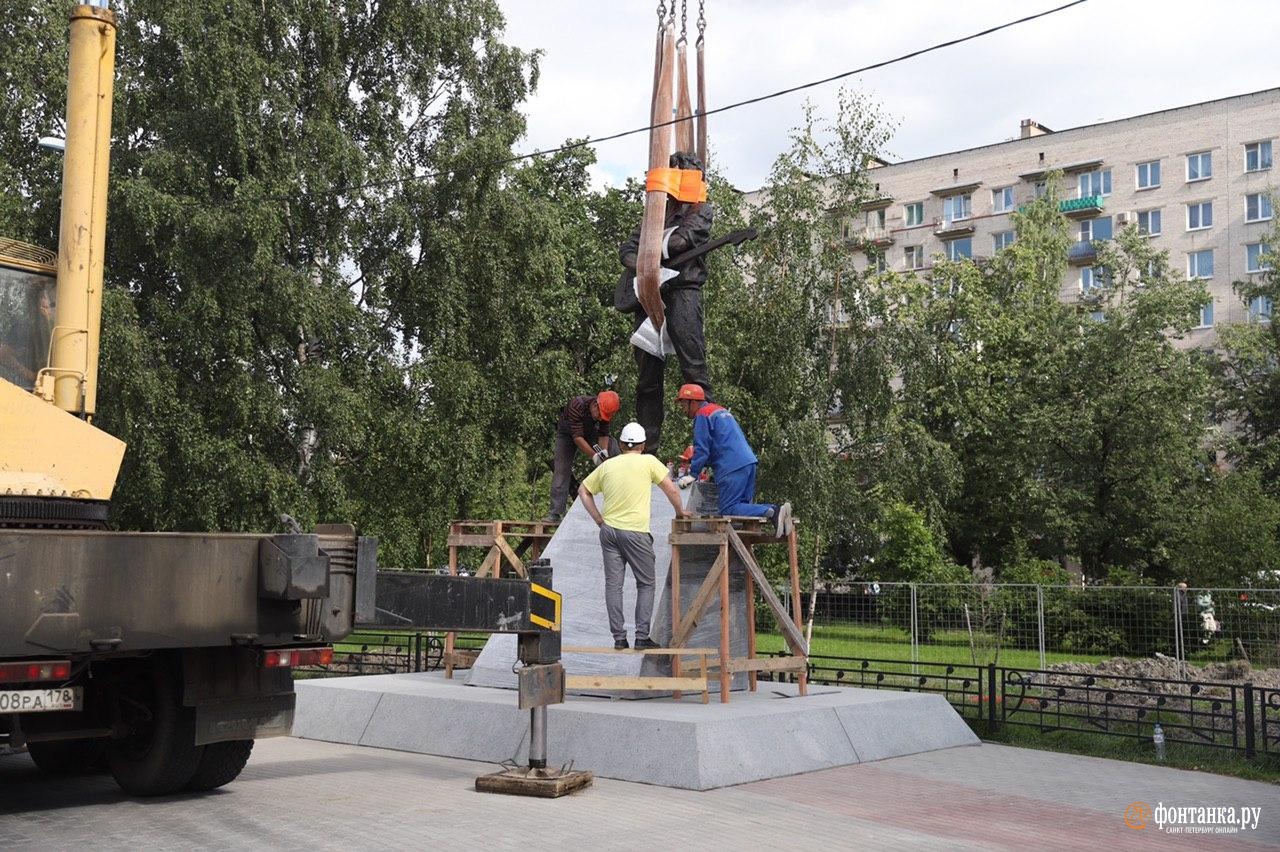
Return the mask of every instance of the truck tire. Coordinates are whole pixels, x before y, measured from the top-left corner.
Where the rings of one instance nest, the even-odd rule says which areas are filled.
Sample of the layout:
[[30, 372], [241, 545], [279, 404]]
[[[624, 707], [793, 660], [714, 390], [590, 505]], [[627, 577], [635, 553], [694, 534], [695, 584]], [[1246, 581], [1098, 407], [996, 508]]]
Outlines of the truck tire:
[[136, 674], [121, 685], [121, 708], [131, 729], [129, 737], [112, 741], [107, 748], [107, 761], [110, 772], [122, 789], [134, 796], [157, 796], [178, 792], [192, 779], [201, 760], [203, 747], [195, 746], [195, 725], [194, 710], [181, 704], [180, 683], [168, 661], [161, 659], [151, 665], [137, 669]]
[[224, 786], [237, 778], [247, 763], [254, 745], [254, 740], [238, 740], [207, 744], [203, 748], [203, 754], [194, 775], [184, 788], [189, 791], [208, 791]]
[[52, 775], [69, 775], [102, 771], [105, 745], [103, 740], [93, 740], [82, 740], [35, 742], [27, 744], [27, 751], [32, 760], [42, 772]]

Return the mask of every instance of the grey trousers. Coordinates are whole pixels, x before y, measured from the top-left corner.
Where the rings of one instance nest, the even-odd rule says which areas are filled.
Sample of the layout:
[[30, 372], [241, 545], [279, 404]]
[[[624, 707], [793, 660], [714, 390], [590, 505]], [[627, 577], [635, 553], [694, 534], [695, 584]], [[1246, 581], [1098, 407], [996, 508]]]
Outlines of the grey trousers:
[[611, 632], [616, 640], [626, 640], [626, 633], [623, 606], [623, 589], [625, 566], [629, 566], [635, 579], [637, 591], [635, 615], [635, 636], [637, 640], [649, 637], [655, 592], [655, 557], [651, 533], [616, 529], [606, 524], [600, 527], [599, 539], [602, 548], [605, 580], [605, 602]]

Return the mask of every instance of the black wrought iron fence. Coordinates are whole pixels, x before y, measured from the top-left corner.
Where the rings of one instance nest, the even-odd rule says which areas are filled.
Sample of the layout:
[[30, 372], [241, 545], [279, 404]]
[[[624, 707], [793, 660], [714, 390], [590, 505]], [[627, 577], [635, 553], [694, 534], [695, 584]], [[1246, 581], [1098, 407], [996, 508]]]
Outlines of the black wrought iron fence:
[[[441, 668], [444, 648], [444, 634], [419, 631], [361, 631], [352, 634], [334, 646], [334, 661], [326, 666], [308, 666], [295, 669], [295, 677], [306, 678], [385, 674], [431, 671]], [[461, 650], [478, 650], [483, 646], [484, 637], [458, 636], [457, 647]]]
[[[1280, 689], [1258, 688], [1252, 684], [1148, 677], [1131, 674], [1106, 674], [972, 664], [815, 655], [809, 658], [809, 683], [942, 694], [962, 717], [984, 724], [992, 731], [1004, 725], [1014, 725], [1044, 733], [1075, 732], [1151, 741], [1158, 727], [1167, 745], [1183, 744], [1238, 751], [1251, 758], [1258, 754], [1280, 755]], [[794, 673], [761, 674], [761, 679], [794, 680]]]
[[1280, 755], [1280, 689], [1257, 689], [1259, 709], [1260, 750], [1265, 753]]

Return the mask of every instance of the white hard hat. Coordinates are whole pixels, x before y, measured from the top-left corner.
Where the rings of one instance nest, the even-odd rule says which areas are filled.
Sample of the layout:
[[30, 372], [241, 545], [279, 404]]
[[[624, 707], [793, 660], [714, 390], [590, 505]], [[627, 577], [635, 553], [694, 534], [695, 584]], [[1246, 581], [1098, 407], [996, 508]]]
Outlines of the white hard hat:
[[629, 422], [622, 429], [619, 440], [623, 443], [632, 445], [644, 443], [646, 439], [646, 434], [644, 429], [638, 422]]

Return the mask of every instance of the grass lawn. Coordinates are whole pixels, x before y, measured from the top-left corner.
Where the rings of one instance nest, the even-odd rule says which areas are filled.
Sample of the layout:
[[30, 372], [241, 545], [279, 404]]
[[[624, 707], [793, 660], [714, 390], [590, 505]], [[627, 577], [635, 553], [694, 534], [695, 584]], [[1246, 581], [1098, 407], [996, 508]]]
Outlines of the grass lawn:
[[[885, 660], [911, 660], [911, 646], [909, 634], [900, 628], [864, 624], [815, 625], [811, 653], [816, 656], [848, 657]], [[994, 640], [978, 635], [975, 649], [971, 649], [967, 631], [935, 631], [929, 642], [918, 645], [919, 661], [974, 665], [973, 650], [977, 651], [977, 663], [983, 665], [995, 661], [998, 665], [1019, 668], [1040, 668], [1040, 658], [1037, 650], [1001, 648], [997, 659], [993, 657]], [[1098, 662], [1108, 659], [1108, 655], [1072, 654], [1046, 651], [1045, 664], [1061, 662]], [[771, 634], [757, 634], [757, 649], [761, 654], [787, 650], [782, 636]]]
[[991, 732], [985, 722], [967, 720], [974, 732], [985, 741], [1021, 747], [1108, 758], [1185, 769], [1205, 771], [1247, 779], [1280, 784], [1280, 756], [1259, 756], [1249, 761], [1239, 752], [1223, 749], [1172, 742], [1166, 744], [1166, 760], [1157, 760], [1153, 744], [1147, 739], [1132, 739], [1073, 731], [1058, 731], [1042, 732], [1034, 727], [1004, 725]]

